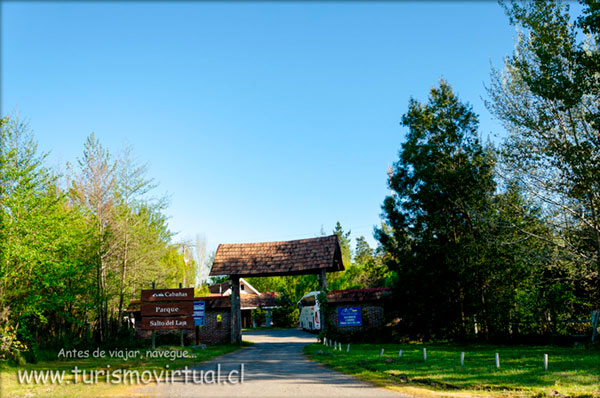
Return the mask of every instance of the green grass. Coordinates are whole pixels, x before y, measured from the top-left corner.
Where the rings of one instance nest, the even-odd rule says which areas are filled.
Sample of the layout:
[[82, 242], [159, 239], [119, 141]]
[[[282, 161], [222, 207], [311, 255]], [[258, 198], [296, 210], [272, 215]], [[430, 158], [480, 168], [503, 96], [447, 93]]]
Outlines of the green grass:
[[[89, 371], [125, 369], [130, 370], [154, 370], [171, 369], [178, 369], [193, 365], [236, 350], [252, 343], [244, 342], [242, 346], [222, 345], [208, 346], [204, 351], [200, 348], [183, 348], [176, 346], [163, 346], [157, 347], [157, 351], [168, 351], [187, 352], [188, 358], [153, 358], [146, 355], [146, 351], [151, 349], [139, 349], [131, 350], [139, 353], [136, 358], [127, 360], [109, 357], [108, 349], [106, 358], [95, 358], [91, 355], [96, 348], [90, 348], [90, 357], [74, 359], [58, 358], [56, 353], [52, 355], [53, 359], [40, 361], [35, 364], [27, 364], [20, 366], [12, 366], [5, 362], [0, 362], [0, 397], [77, 397], [81, 396], [94, 397], [117, 397], [136, 396], [136, 391], [140, 386], [124, 384], [117, 385], [106, 382], [105, 378], [100, 377], [97, 384], [83, 384], [79, 374], [79, 382], [74, 385], [74, 376], [70, 373], [75, 367]], [[40, 383], [22, 384], [18, 382], [18, 370], [37, 371], [49, 370], [56, 371], [65, 371], [65, 381], [69, 380], [69, 384], [44, 384]]]
[[[572, 397], [600, 397], [600, 348], [543, 346], [508, 346], [437, 344], [383, 344], [379, 345], [363, 344], [351, 344], [350, 353], [346, 353], [346, 344], [341, 352], [320, 344], [306, 346], [305, 352], [309, 357], [335, 369], [373, 383], [418, 396], [467, 396], [538, 397], [551, 396], [559, 394]], [[545, 372], [543, 364], [543, 354], [549, 354], [549, 370]], [[495, 366], [495, 352], [500, 354], [500, 369]], [[460, 367], [460, 354], [465, 351], [465, 365]], [[427, 362], [423, 360], [423, 348], [427, 348]], [[384, 348], [384, 356], [379, 360], [380, 348]], [[398, 351], [403, 350], [402, 358], [398, 359]], [[317, 354], [320, 349], [324, 354]]]

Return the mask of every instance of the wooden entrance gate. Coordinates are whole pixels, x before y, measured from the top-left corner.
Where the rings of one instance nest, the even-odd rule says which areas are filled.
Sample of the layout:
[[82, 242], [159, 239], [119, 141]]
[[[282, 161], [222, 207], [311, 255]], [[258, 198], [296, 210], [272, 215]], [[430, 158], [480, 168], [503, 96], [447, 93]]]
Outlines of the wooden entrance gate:
[[298, 240], [273, 242], [233, 244], [220, 244], [217, 249], [210, 276], [227, 275], [231, 276], [231, 343], [241, 343], [241, 326], [240, 277], [282, 276], [289, 275], [316, 274], [320, 276], [321, 289], [327, 289], [326, 272], [335, 272], [344, 270], [344, 266], [339, 243], [337, 235]]

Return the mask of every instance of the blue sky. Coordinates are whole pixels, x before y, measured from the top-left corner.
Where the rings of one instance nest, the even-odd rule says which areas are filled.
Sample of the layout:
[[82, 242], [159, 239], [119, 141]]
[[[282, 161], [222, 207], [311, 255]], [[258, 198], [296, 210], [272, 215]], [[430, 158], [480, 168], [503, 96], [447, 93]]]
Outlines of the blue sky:
[[329, 233], [338, 219], [354, 238], [364, 234], [373, 245], [372, 227], [380, 222], [380, 206], [387, 192], [386, 167], [395, 161], [406, 130], [398, 124], [411, 96], [426, 101], [429, 88], [444, 76], [463, 100], [469, 101], [480, 116], [482, 136], [503, 135], [500, 125], [492, 120], [483, 103], [491, 65], [501, 68], [503, 56], [512, 53], [515, 32], [498, 3], [480, 2], [287, 3], [187, 2], [179, 3], [103, 2], [3, 2], [2, 7], [2, 114], [16, 112], [28, 120], [42, 151], [50, 152], [49, 163], [53, 167], [81, 157], [84, 140], [92, 131], [111, 152], [117, 153], [128, 141], [139, 161], [149, 163], [149, 174], [160, 184], [155, 193], [170, 193], [169, 224], [179, 240], [204, 234], [213, 249], [220, 243], [283, 240], [317, 236], [322, 228]]

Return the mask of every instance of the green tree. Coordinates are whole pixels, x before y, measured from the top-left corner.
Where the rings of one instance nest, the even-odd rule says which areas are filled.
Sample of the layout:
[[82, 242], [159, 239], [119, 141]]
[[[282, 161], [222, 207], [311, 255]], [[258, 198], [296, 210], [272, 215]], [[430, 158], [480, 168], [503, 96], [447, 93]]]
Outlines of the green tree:
[[115, 210], [115, 201], [114, 192], [116, 184], [116, 178], [115, 173], [116, 163], [111, 157], [109, 153], [92, 133], [86, 140], [82, 158], [78, 159], [79, 173], [72, 182], [71, 189], [71, 196], [74, 202], [86, 210], [87, 215], [94, 232], [93, 240], [95, 255], [94, 261], [96, 270], [96, 290], [97, 330], [100, 341], [104, 341], [108, 338], [109, 328], [109, 301], [116, 293], [110, 283], [116, 271], [111, 257], [115, 249], [115, 240], [110, 238], [114, 228]]
[[373, 249], [369, 245], [364, 236], [360, 236], [356, 241], [356, 245], [354, 259], [355, 264], [365, 264], [373, 258]]
[[343, 261], [345, 269], [344, 271], [328, 274], [327, 280], [328, 290], [338, 290], [362, 287], [361, 284], [361, 278], [364, 273], [362, 267], [356, 267], [352, 261], [351, 235], [351, 231], [345, 232], [340, 222], [338, 220], [332, 232], [338, 236]]
[[345, 264], [351, 264], [351, 237], [350, 239], [351, 231], [344, 232], [343, 228], [341, 224], [338, 220], [333, 230], [333, 234], [337, 235], [342, 253], [342, 258]]
[[152, 200], [146, 196], [156, 185], [153, 180], [147, 177], [147, 164], [136, 164], [131, 146], [125, 146], [116, 164], [114, 192], [116, 203], [114, 210], [113, 237], [115, 244], [115, 258], [119, 281], [118, 292], [118, 310], [117, 317], [119, 329], [122, 325], [122, 318], [124, 302], [131, 273], [136, 271], [135, 267], [141, 265], [138, 257], [143, 254], [136, 231], [141, 232], [143, 225], [147, 226], [145, 218], [135, 212], [143, 206], [147, 206], [153, 210], [159, 210], [164, 207], [164, 200]]
[[447, 82], [442, 80], [438, 86], [431, 89], [428, 103], [422, 104], [414, 99], [410, 100], [408, 112], [402, 117], [402, 125], [408, 128], [408, 135], [402, 146], [389, 183], [393, 193], [384, 200], [383, 215], [386, 226], [376, 230], [376, 236], [386, 253], [386, 265], [398, 275], [394, 288], [397, 298], [402, 304], [402, 316], [411, 333], [418, 333], [424, 337], [456, 335], [467, 335], [475, 309], [470, 308], [486, 298], [485, 288], [487, 284], [485, 264], [482, 260], [484, 224], [495, 187], [493, 172], [494, 162], [490, 152], [483, 148], [477, 136], [478, 119], [468, 105], [461, 103]]
[[492, 70], [488, 106], [492, 113], [500, 119], [509, 133], [509, 137], [503, 148], [501, 175], [519, 182], [529, 197], [543, 203], [544, 217], [557, 235], [549, 240], [570, 257], [569, 262], [586, 279], [596, 280], [582, 294], [588, 297], [588, 309], [600, 308], [600, 194], [600, 111], [597, 105], [600, 101], [600, 82], [598, 78], [600, 55], [598, 44], [600, 20], [597, 2], [583, 1], [583, 13], [573, 24], [568, 5], [556, 1], [544, 2], [506, 3], [505, 8], [512, 24], [520, 29], [514, 54], [505, 60], [504, 71]]
[[18, 337], [29, 344], [36, 342], [46, 342], [72, 334], [82, 334], [85, 330], [85, 316], [91, 303], [87, 294], [91, 287], [88, 275], [90, 269], [88, 240], [90, 235], [85, 220], [77, 207], [70, 206], [56, 184], [57, 180], [44, 165], [45, 154], [37, 154], [37, 145], [25, 124], [16, 119], [4, 118], [0, 123], [0, 204], [1, 215], [0, 234], [0, 305], [0, 327], [7, 324], [18, 330]]

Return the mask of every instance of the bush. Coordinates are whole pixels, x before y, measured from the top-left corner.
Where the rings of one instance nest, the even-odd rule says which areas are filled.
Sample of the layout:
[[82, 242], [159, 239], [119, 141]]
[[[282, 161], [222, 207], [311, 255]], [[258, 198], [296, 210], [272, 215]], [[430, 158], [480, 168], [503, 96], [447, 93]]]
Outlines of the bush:
[[290, 327], [294, 326], [298, 324], [299, 315], [299, 311], [295, 304], [294, 304], [286, 294], [282, 294], [277, 297], [277, 302], [278, 308], [273, 309], [272, 313], [274, 326], [281, 327]]
[[317, 297], [317, 301], [319, 305], [320, 316], [321, 322], [321, 329], [318, 335], [318, 339], [323, 342], [325, 338], [331, 339], [332, 338], [331, 334], [334, 329], [330, 319], [330, 315], [331, 309], [327, 301], [327, 296], [328, 290], [326, 289], [320, 292]]
[[252, 311], [252, 317], [255, 322], [256, 326], [262, 326], [266, 321], [266, 315], [265, 311], [261, 308], [260, 307]]
[[8, 325], [0, 327], [0, 359], [11, 360], [17, 362], [15, 363], [21, 364], [25, 362], [25, 360], [22, 354], [27, 348], [24, 344], [17, 339], [17, 333], [16, 329]]

